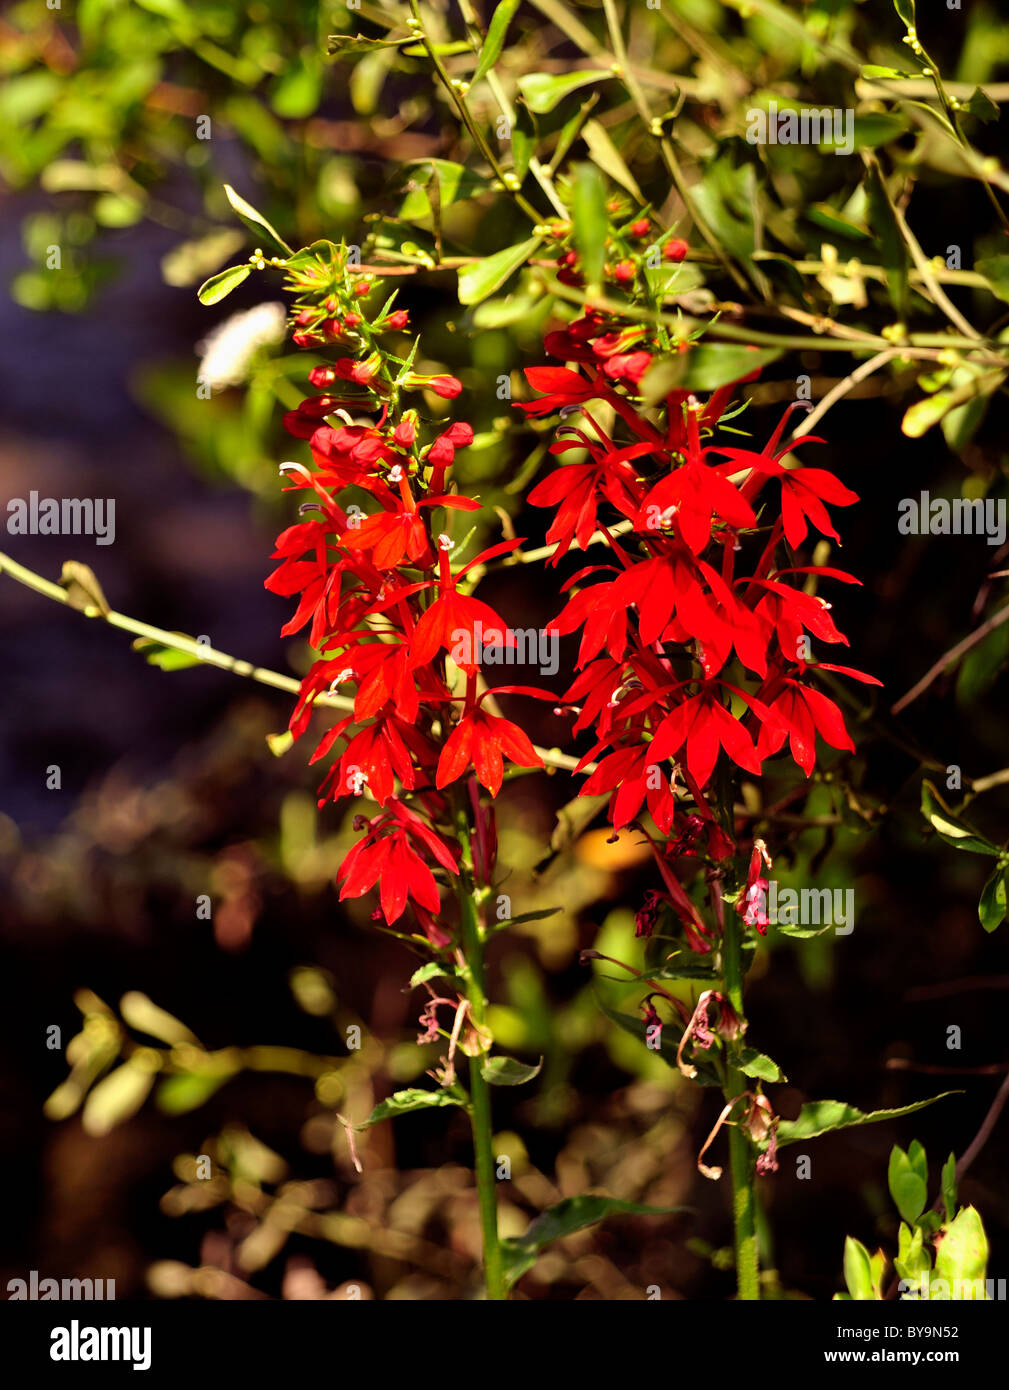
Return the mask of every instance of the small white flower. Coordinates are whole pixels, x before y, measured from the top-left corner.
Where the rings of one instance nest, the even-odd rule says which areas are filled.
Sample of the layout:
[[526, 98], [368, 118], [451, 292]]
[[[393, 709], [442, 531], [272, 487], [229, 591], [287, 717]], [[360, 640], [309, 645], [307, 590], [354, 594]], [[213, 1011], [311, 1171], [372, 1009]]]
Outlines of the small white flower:
[[213, 390], [239, 385], [245, 379], [257, 349], [282, 342], [285, 336], [286, 312], [284, 305], [278, 302], [266, 302], [232, 315], [216, 327], [197, 346], [197, 351], [202, 355], [197, 376]]

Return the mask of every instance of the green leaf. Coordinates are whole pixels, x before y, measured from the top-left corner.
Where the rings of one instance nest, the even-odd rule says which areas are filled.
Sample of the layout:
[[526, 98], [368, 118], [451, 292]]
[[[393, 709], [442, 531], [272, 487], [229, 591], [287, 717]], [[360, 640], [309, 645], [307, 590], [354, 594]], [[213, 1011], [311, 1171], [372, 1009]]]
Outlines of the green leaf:
[[[165, 671], [181, 670], [202, 664], [199, 657], [151, 638], [137, 638], [131, 645], [133, 650], [143, 653], [148, 663]], [[186, 636], [180, 632], [179, 636]]]
[[1002, 301], [1009, 303], [1009, 254], [1003, 253], [977, 260], [974, 267], [977, 272], [986, 278], [992, 293]]
[[341, 59], [374, 52], [382, 49], [397, 48], [416, 42], [416, 35], [410, 34], [394, 39], [382, 39], [342, 34], [329, 35], [327, 42], [327, 52], [329, 56]]
[[495, 7], [484, 43], [481, 49], [477, 66], [470, 81], [471, 86], [485, 77], [494, 66], [503, 48], [509, 25], [519, 7], [521, 0], [502, 0]]
[[593, 119], [586, 122], [581, 132], [593, 162], [606, 174], [631, 194], [642, 205], [646, 200], [633, 175], [604, 127], [599, 121]]
[[437, 962], [429, 962], [414, 972], [409, 981], [410, 988], [414, 988], [427, 981], [436, 977], [453, 978], [453, 972]]
[[888, 1168], [888, 1183], [890, 1194], [904, 1221], [913, 1226], [924, 1211], [927, 1199], [927, 1184], [911, 1163], [908, 1153], [897, 1145], [891, 1151]]
[[248, 264], [229, 267], [206, 280], [198, 289], [198, 298], [202, 304], [209, 306], [220, 302], [249, 277], [253, 268]]
[[747, 1076], [760, 1079], [771, 1083], [788, 1081], [777, 1064], [769, 1057], [753, 1049], [747, 1047], [742, 1049], [737, 1064], [740, 1071]]
[[498, 1056], [485, 1059], [481, 1066], [482, 1077], [490, 1084], [497, 1085], [515, 1086], [525, 1084], [535, 1078], [542, 1071], [543, 1059], [536, 1066], [525, 1064], [511, 1057]]
[[519, 90], [531, 110], [538, 114], [545, 114], [553, 110], [567, 95], [588, 84], [610, 78], [613, 74], [606, 70], [577, 70], [563, 75], [529, 74], [518, 79]]
[[870, 1256], [865, 1247], [856, 1239], [849, 1236], [845, 1242], [843, 1264], [844, 1278], [852, 1300], [859, 1301], [874, 1301], [878, 1296], [874, 1288]]
[[224, 191], [232, 208], [245, 224], [256, 234], [263, 231], [289, 257], [292, 253], [292, 248], [284, 241], [265, 217], [235, 191], [231, 185], [224, 184]]
[[936, 1276], [946, 1280], [974, 1281], [985, 1279], [988, 1257], [988, 1242], [979, 1213], [972, 1205], [961, 1209], [953, 1221], [942, 1227], [942, 1236], [938, 1243], [935, 1264]]
[[921, 812], [937, 831], [942, 839], [956, 848], [998, 857], [1000, 853], [999, 849], [949, 812], [933, 784], [925, 778], [922, 784]]
[[59, 583], [67, 594], [68, 605], [88, 616], [103, 616], [109, 614], [111, 610], [97, 577], [89, 566], [79, 561], [68, 560], [63, 563]]
[[951, 1152], [942, 1169], [941, 1176], [941, 1190], [947, 1221], [952, 1221], [956, 1207], [958, 1187], [956, 1172], [956, 1158], [955, 1153]]
[[974, 117], [984, 123], [990, 123], [999, 119], [1000, 111], [998, 107], [981, 87], [976, 87], [966, 105], [966, 110]]
[[398, 1092], [379, 1104], [372, 1112], [368, 1119], [356, 1125], [356, 1129], [361, 1130], [395, 1116], [425, 1109], [463, 1106], [463, 1099], [455, 1093], [445, 1090], [430, 1091], [417, 1088], [409, 1088]]
[[979, 919], [985, 931], [991, 932], [998, 928], [1005, 918], [1007, 910], [1007, 897], [1005, 872], [1002, 867], [997, 867], [987, 881], [982, 891], [978, 906]]
[[441, 159], [414, 161], [405, 167], [410, 171], [416, 164], [418, 172], [410, 174], [411, 184], [417, 185], [409, 188], [399, 210], [399, 217], [411, 221], [431, 217], [433, 209], [428, 187], [436, 183], [437, 205], [443, 209], [460, 199], [469, 198], [486, 189], [486, 182], [481, 177], [457, 162]]
[[540, 1252], [552, 1242], [571, 1235], [612, 1215], [669, 1215], [685, 1209], [677, 1207], [667, 1208], [649, 1206], [603, 1196], [583, 1195], [563, 1200], [536, 1217], [522, 1237], [502, 1240], [507, 1287], [512, 1287], [535, 1263]]
[[915, 27], [915, 0], [894, 0], [894, 7], [898, 16], [904, 24], [906, 28], [910, 29]]
[[520, 106], [516, 113], [516, 121], [511, 131], [512, 171], [520, 186], [525, 178], [536, 150], [538, 135], [535, 118], [526, 106]]
[[609, 229], [606, 186], [600, 173], [592, 163], [581, 162], [575, 165], [572, 210], [575, 243], [579, 254], [581, 270], [589, 287], [597, 287], [601, 284], [605, 259], [605, 243]]
[[479, 303], [504, 285], [518, 269], [522, 267], [541, 243], [542, 238], [535, 237], [504, 249], [473, 265], [464, 267], [459, 271], [458, 288], [460, 302], [467, 305]]
[[913, 1170], [927, 1186], [928, 1178], [928, 1167], [926, 1151], [918, 1140], [912, 1140], [907, 1152], [909, 1161]]
[[529, 922], [542, 920], [554, 915], [562, 909], [558, 908], [542, 909], [525, 912], [499, 922], [490, 922], [490, 929], [495, 931], [502, 930], [509, 927]]
[[778, 1124], [777, 1139], [778, 1147], [818, 1137], [836, 1130], [895, 1119], [918, 1111], [942, 1099], [963, 1093], [960, 1091], [950, 1091], [901, 1107], [865, 1112], [843, 1102], [828, 1100], [810, 1102], [802, 1106], [798, 1118], [794, 1120], [783, 1120]]
[[861, 77], [869, 79], [877, 78], [884, 79], [912, 79], [914, 75], [887, 66], [872, 64], [865, 64], [861, 70]]

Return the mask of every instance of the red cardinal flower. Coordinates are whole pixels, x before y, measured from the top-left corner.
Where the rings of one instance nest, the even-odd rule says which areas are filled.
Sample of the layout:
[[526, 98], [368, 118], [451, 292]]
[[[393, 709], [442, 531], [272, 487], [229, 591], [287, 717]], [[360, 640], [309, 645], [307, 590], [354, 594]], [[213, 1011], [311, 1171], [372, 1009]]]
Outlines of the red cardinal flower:
[[[481, 707], [481, 701], [489, 695], [500, 691], [486, 691], [461, 718], [444, 746], [437, 767], [436, 786], [440, 789], [459, 779], [471, 765], [480, 783], [485, 786], [493, 798], [498, 795], [503, 779], [505, 757], [518, 766], [542, 767], [543, 763], [525, 732], [516, 724], [502, 717], [490, 714]], [[542, 698], [544, 693], [525, 689], [524, 693]]]

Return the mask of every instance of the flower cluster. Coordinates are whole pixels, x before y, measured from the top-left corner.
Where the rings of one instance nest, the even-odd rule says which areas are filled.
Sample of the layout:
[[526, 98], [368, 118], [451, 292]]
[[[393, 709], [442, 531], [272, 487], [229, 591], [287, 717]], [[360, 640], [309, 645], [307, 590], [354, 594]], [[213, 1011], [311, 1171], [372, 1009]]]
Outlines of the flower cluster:
[[[404, 409], [403, 395], [417, 391], [452, 400], [463, 390], [457, 378], [415, 370], [416, 345], [401, 358], [388, 346], [388, 334], [406, 330], [409, 316], [390, 300], [374, 313], [367, 308], [374, 286], [366, 271], [349, 265], [346, 250], [326, 243], [299, 254], [288, 263], [297, 345], [336, 356], [311, 368], [308, 380], [326, 393], [308, 397], [283, 420], [290, 434], [309, 443], [314, 469], [297, 462], [281, 465], [291, 489], [309, 494], [300, 509], [303, 519], [280, 533], [274, 554], [278, 566], [265, 582], [272, 592], [297, 599], [297, 609], [282, 631], [286, 636], [306, 629], [316, 657], [304, 679], [289, 726], [296, 739], [306, 731], [319, 700], [342, 695], [348, 712], [324, 733], [311, 761], [331, 760], [320, 789], [320, 803], [368, 794], [379, 814], [354, 818], [361, 836], [338, 872], [342, 898], [357, 897], [378, 886], [381, 916], [391, 926], [410, 908], [432, 945], [443, 946], [451, 939], [439, 922], [439, 876], [457, 874], [461, 848], [455, 837], [454, 804], [473, 776], [495, 797], [503, 782], [505, 760], [525, 768], [542, 765], [525, 731], [493, 710], [492, 696], [513, 687], [486, 689], [481, 678], [480, 656], [487, 648], [514, 645], [514, 636], [492, 607], [468, 593], [467, 576], [475, 567], [520, 545], [518, 540], [503, 541], [456, 567], [450, 530], [455, 513], [480, 511], [480, 503], [450, 490], [449, 475], [456, 452], [474, 439], [469, 423], [430, 427], [421, 420], [422, 405]], [[494, 858], [493, 824], [487, 809], [470, 807], [478, 880], [489, 884]]]
[[[836, 568], [797, 564], [791, 552], [804, 544], [811, 530], [838, 539], [827, 506], [846, 506], [858, 498], [825, 469], [785, 464], [790, 451], [819, 441], [810, 436], [784, 442], [789, 410], [763, 448], [746, 448], [716, 439], [735, 387], [723, 387], [703, 401], [686, 389], [671, 389], [651, 408], [638, 393], [653, 358], [640, 343], [646, 330], [592, 310], [545, 340], [547, 351], [566, 365], [532, 368], [525, 374], [538, 399], [518, 405], [527, 415], [579, 416], [561, 424], [550, 452], [558, 457], [577, 450], [580, 460], [558, 468], [532, 490], [528, 501], [554, 511], [546, 538], [555, 545], [554, 566], [575, 542], [583, 549], [601, 535], [608, 549], [605, 558], [578, 570], [563, 586], [569, 597], [549, 630], [561, 634], [581, 633], [576, 677], [563, 698], [574, 714], [574, 733], [591, 730], [594, 740], [579, 766], [595, 765], [581, 793], [610, 793], [609, 813], [614, 830], [636, 824], [645, 807], [667, 844], [650, 841], [666, 892], [652, 893], [637, 918], [639, 935], [650, 935], [666, 906], [694, 951], [712, 950], [710, 930], [672, 870], [678, 855], [702, 857], [714, 866], [737, 852], [732, 817], [713, 790], [716, 770], [729, 763], [754, 776], [784, 744], [807, 777], [814, 768], [817, 736], [836, 749], [854, 749], [840, 709], [815, 683], [823, 670], [874, 680], [836, 663], [811, 661], [811, 643], [848, 644], [831, 617], [830, 604], [810, 590], [822, 580], [859, 581]], [[750, 911], [747, 921], [762, 931], [766, 922]]]

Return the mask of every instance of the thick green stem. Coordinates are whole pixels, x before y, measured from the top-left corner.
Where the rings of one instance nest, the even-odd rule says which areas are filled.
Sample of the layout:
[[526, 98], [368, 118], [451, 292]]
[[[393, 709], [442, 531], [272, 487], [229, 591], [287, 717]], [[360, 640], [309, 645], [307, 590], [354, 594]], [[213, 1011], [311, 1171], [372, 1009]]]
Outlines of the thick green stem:
[[[482, 1053], [469, 1060], [470, 1094], [469, 1112], [473, 1136], [476, 1179], [483, 1239], [484, 1269], [487, 1297], [491, 1301], [505, 1301], [508, 1295], [504, 1277], [503, 1257], [498, 1230], [496, 1165], [494, 1151], [490, 1088], [482, 1073]], [[467, 992], [472, 1020], [479, 1035], [484, 1030], [487, 1005], [485, 979], [484, 943], [472, 877], [472, 855], [469, 820], [463, 809], [457, 815], [463, 862], [458, 891], [461, 913], [462, 945], [467, 971]]]
[[[755, 1301], [760, 1299], [760, 1288], [757, 1239], [754, 1155], [749, 1139], [736, 1123], [729, 1127], [730, 1163], [738, 1296], [740, 1300]], [[740, 1018], [744, 1017], [742, 980], [741, 939], [741, 922], [735, 911], [731, 910], [725, 913], [723, 933], [723, 975], [725, 991], [732, 1006]], [[726, 1071], [725, 1099], [730, 1102], [747, 1089], [747, 1079], [731, 1064]]]

